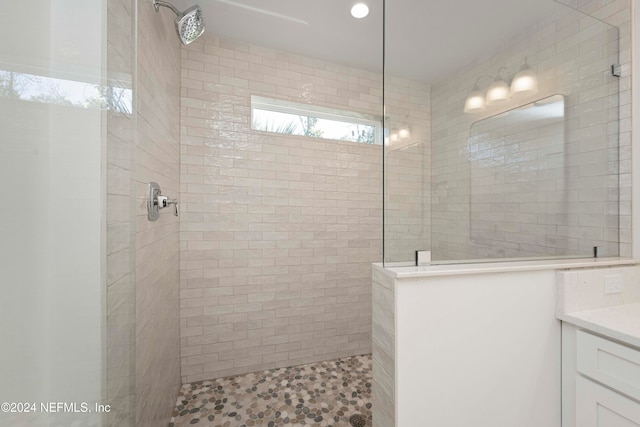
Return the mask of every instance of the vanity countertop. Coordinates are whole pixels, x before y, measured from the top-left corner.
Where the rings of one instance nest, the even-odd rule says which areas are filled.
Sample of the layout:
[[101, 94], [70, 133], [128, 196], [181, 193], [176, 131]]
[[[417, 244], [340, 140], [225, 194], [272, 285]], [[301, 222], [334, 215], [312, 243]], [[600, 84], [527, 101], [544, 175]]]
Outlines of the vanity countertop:
[[603, 308], [567, 313], [558, 313], [557, 317], [561, 320], [576, 326], [639, 348], [640, 348], [640, 302], [624, 304]]
[[441, 261], [428, 265], [422, 266], [408, 265], [401, 263], [388, 263], [384, 266], [379, 263], [374, 263], [373, 268], [383, 274], [394, 279], [416, 278], [432, 276], [457, 276], [461, 275], [543, 270], [555, 270], [570, 269], [619, 267], [639, 264], [639, 260], [621, 257], [609, 257], [605, 258], [580, 258], [532, 259], [525, 259], [518, 261], [489, 262], [473, 261], [461, 262], [445, 262]]

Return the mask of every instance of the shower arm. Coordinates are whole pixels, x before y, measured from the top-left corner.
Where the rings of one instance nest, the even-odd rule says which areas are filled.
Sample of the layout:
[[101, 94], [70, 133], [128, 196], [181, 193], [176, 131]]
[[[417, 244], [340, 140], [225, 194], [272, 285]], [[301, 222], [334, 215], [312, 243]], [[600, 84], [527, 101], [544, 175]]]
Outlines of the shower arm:
[[156, 11], [157, 12], [159, 11], [159, 7], [161, 6], [166, 7], [172, 10], [176, 15], [177, 16], [181, 16], [182, 12], [178, 10], [175, 6], [170, 3], [160, 0], [153, 0], [153, 4]]

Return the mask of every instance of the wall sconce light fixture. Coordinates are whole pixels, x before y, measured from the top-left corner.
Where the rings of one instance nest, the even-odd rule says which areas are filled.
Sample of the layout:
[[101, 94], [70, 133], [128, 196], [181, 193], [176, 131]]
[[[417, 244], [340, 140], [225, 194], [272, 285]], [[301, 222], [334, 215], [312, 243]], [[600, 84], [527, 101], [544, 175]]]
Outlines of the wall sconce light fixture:
[[519, 96], [534, 94], [538, 92], [538, 79], [536, 74], [529, 66], [525, 57], [525, 62], [518, 73], [514, 77], [510, 87], [512, 95]]
[[510, 78], [503, 78], [503, 71], [508, 72], [507, 68], [503, 66], [498, 71], [493, 81], [487, 88], [486, 93], [481, 90], [479, 84], [481, 79], [485, 78], [491, 78], [491, 76], [484, 75], [477, 78], [472, 90], [465, 101], [464, 113], [476, 113], [485, 111], [487, 106], [491, 106], [503, 104], [507, 102], [513, 97], [519, 97], [534, 94], [538, 91], [538, 81], [536, 73], [529, 67], [526, 57], [525, 61], [519, 72], [515, 75], [510, 84], [506, 83]]
[[484, 92], [479, 89], [478, 83], [478, 79], [472, 91], [468, 96], [466, 100], [464, 109], [465, 113], [474, 113], [481, 112], [486, 110], [486, 103], [485, 96]]
[[511, 97], [510, 87], [509, 86], [501, 75], [502, 71], [507, 69], [505, 67], [501, 67], [498, 71], [496, 76], [494, 80], [488, 88], [486, 94], [486, 105], [489, 106], [502, 104], [508, 102]]

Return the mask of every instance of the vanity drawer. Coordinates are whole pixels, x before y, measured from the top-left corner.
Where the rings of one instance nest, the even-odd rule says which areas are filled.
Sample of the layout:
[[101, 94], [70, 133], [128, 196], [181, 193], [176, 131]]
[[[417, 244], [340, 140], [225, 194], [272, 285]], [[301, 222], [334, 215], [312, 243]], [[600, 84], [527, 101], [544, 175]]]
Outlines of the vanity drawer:
[[576, 426], [583, 427], [640, 427], [640, 403], [625, 397], [579, 375], [576, 379]]
[[577, 370], [584, 375], [593, 379], [613, 389], [640, 401], [640, 350], [622, 345], [590, 334], [582, 331], [577, 331]]

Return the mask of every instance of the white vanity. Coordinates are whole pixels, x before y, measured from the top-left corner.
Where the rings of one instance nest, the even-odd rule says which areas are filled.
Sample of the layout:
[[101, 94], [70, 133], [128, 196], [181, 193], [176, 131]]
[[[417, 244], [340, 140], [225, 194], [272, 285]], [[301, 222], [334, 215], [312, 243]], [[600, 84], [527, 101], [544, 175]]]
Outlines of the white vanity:
[[[576, 271], [559, 273], [558, 316], [562, 321], [562, 377], [563, 427], [640, 427], [640, 267], [627, 267], [594, 271]], [[614, 283], [623, 283], [624, 287], [617, 293], [605, 294], [602, 287], [613, 278]]]
[[[568, 300], [558, 294], [559, 281], [565, 280], [572, 274], [619, 270], [640, 271], [640, 267], [629, 267], [638, 261], [613, 259], [589, 259], [384, 268], [375, 265], [373, 276], [373, 427], [404, 427], [427, 426], [450, 427], [537, 427], [640, 426], [640, 422], [628, 424], [586, 424], [580, 419], [572, 425], [567, 411], [575, 414], [582, 406], [569, 409], [565, 404], [576, 391], [590, 390], [580, 384], [572, 389], [564, 383], [572, 381], [562, 370], [572, 366], [566, 352], [601, 345], [601, 331], [577, 332], [584, 326], [564, 324], [555, 315], [561, 316], [560, 304]], [[638, 415], [638, 404], [629, 393], [633, 384], [617, 384], [617, 392], [636, 405], [627, 411], [626, 406], [618, 413]], [[588, 374], [578, 373], [581, 365], [573, 364], [574, 379], [605, 388], [603, 396], [613, 391]], [[578, 405], [596, 406], [600, 395], [591, 393], [586, 397], [577, 394]], [[638, 351], [634, 343], [625, 343], [614, 335], [612, 344], [625, 350]], [[629, 373], [640, 380], [640, 369]], [[573, 327], [573, 336], [566, 336]]]

